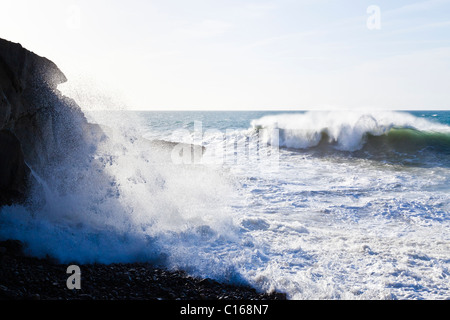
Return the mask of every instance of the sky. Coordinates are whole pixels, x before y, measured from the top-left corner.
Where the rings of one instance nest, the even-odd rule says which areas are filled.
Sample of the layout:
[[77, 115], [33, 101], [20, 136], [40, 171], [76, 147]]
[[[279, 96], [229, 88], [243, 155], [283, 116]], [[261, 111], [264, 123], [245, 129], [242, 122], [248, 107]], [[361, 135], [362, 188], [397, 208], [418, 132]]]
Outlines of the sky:
[[58, 88], [65, 94], [69, 95], [86, 109], [121, 108], [140, 110], [238, 110], [393, 109], [450, 110], [450, 0], [370, 0], [260, 0], [120, 0], [40, 0], [0, 0], [0, 38], [20, 43], [26, 48], [55, 62], [70, 80]]

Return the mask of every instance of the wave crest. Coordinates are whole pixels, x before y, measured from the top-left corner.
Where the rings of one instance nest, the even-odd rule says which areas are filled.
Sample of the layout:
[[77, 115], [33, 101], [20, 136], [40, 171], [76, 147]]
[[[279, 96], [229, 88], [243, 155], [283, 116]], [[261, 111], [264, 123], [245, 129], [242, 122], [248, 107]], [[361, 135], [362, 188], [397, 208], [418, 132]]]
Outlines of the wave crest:
[[[395, 112], [391, 111], [371, 113], [356, 112], [320, 111], [311, 111], [297, 114], [283, 114], [267, 116], [251, 121], [252, 129], [263, 129], [262, 139], [267, 143], [281, 147], [296, 149], [305, 149], [319, 147], [351, 152], [382, 147], [395, 151], [415, 152], [429, 147], [441, 152], [450, 152], [450, 126], [445, 125], [422, 118], [417, 117], [405, 112]], [[275, 139], [274, 135], [279, 135], [279, 139]]]

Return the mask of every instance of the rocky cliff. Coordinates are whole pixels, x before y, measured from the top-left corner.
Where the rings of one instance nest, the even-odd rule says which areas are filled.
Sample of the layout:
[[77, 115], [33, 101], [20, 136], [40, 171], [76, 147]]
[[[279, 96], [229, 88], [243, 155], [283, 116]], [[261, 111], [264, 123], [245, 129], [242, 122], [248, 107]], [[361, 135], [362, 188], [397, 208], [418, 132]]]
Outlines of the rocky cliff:
[[77, 157], [86, 155], [89, 148], [96, 148], [91, 139], [92, 126], [87, 121], [79, 106], [72, 100], [64, 96], [57, 90], [57, 86], [67, 80], [65, 76], [54, 63], [25, 49], [19, 44], [0, 39], [0, 207], [25, 200], [33, 178], [30, 173], [36, 172], [43, 177], [55, 174], [55, 168], [68, 159], [75, 162]]

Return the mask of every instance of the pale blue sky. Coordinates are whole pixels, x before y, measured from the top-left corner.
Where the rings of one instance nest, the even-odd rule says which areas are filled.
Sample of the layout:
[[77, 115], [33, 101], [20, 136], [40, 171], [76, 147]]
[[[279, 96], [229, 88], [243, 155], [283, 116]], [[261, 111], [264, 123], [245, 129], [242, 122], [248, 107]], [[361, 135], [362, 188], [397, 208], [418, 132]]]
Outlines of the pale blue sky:
[[[74, 0], [10, 1], [0, 0], [0, 37], [19, 43], [31, 50], [52, 60], [65, 72], [70, 82], [60, 88], [87, 106], [124, 105], [133, 109], [212, 109], [363, 109], [450, 109], [450, 0], [401, 1], [311, 0], [244, 1], [230, 0], [168, 0], [148, 1]], [[379, 29], [370, 30], [366, 22], [373, 14], [367, 10], [373, 4], [380, 9]]]

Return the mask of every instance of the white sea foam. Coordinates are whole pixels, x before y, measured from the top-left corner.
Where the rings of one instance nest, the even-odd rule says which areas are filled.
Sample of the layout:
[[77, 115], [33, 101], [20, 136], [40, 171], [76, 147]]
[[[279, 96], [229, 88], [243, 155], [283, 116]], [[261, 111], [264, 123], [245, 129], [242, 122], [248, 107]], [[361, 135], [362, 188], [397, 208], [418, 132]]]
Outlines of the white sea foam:
[[[450, 128], [449, 126], [430, 121], [422, 118], [418, 118], [408, 113], [404, 112], [379, 111], [375, 112], [364, 112], [350, 111], [346, 112], [332, 111], [312, 111], [304, 113], [269, 115], [256, 120], [253, 120], [251, 124], [253, 128], [264, 128], [268, 130], [265, 139], [268, 143], [273, 144], [274, 136], [280, 135], [279, 141], [279, 145], [283, 147], [303, 149], [316, 146], [321, 142], [324, 132], [328, 137], [329, 143], [336, 143], [336, 149], [348, 151], [352, 151], [359, 150], [364, 145], [367, 134], [378, 136], [385, 135], [393, 128], [408, 128], [428, 132], [439, 132], [450, 133]], [[279, 131], [272, 131], [277, 128]]]
[[[33, 175], [43, 188], [45, 192], [36, 191], [34, 205], [6, 207], [1, 210], [1, 237], [19, 239], [25, 242], [29, 253], [39, 256], [50, 255], [64, 262], [76, 261], [81, 263], [96, 262], [130, 262], [138, 260], [154, 260], [169, 259], [187, 243], [186, 239], [197, 240], [206, 237], [212, 241], [221, 237], [233, 237], [232, 222], [227, 212], [226, 200], [231, 188], [220, 173], [198, 166], [176, 166], [156, 147], [152, 147], [136, 137], [126, 132], [118, 132], [111, 129], [107, 140], [98, 147], [95, 155], [84, 168], [69, 166], [57, 169], [65, 172], [66, 179], [55, 184], [50, 181], [44, 181], [33, 169]], [[184, 266], [190, 263], [180, 261]], [[179, 242], [178, 246], [173, 242]]]
[[[45, 203], [36, 201], [34, 206], [4, 207], [0, 213], [0, 237], [20, 239], [27, 243], [29, 252], [41, 256], [49, 253], [64, 262], [112, 262], [155, 261], [174, 268], [183, 268], [196, 275], [211, 277], [221, 280], [245, 281], [262, 290], [275, 289], [286, 292], [291, 299], [438, 299], [449, 298], [450, 206], [450, 170], [447, 166], [413, 167], [385, 163], [365, 158], [319, 157], [307, 152], [280, 149], [278, 170], [268, 170], [265, 162], [255, 159], [214, 164], [175, 165], [156, 148], [150, 147], [141, 137], [143, 133], [156, 138], [168, 138], [173, 129], [195, 120], [195, 115], [180, 124], [177, 119], [158, 129], [148, 128], [146, 114], [128, 118], [120, 115], [120, 122], [109, 121], [108, 140], [98, 147], [95, 155], [84, 169], [65, 167], [71, 179], [65, 180], [64, 191], [35, 175], [45, 188]], [[316, 142], [313, 134], [309, 136], [299, 129], [306, 128], [312, 133], [324, 130], [344, 149], [349, 150], [360, 146], [362, 133], [381, 134], [392, 126], [412, 127], [418, 130], [445, 131], [449, 127], [401, 113], [386, 112], [362, 117], [360, 113], [347, 114], [315, 112], [296, 115], [273, 115], [255, 120], [253, 126], [276, 127], [293, 131], [282, 141], [285, 145], [303, 147]], [[207, 148], [206, 157], [221, 156], [207, 151], [221, 143], [226, 135], [217, 133], [203, 136]], [[252, 134], [244, 124], [229, 133], [229, 140], [242, 141]], [[180, 141], [189, 142], [184, 135], [179, 135]]]

